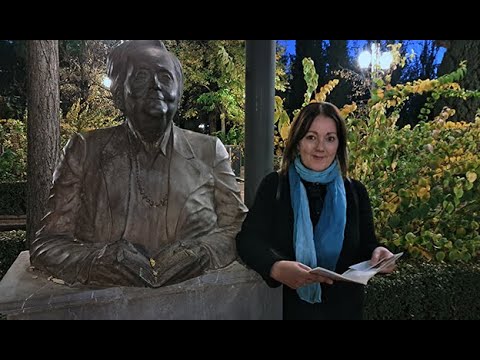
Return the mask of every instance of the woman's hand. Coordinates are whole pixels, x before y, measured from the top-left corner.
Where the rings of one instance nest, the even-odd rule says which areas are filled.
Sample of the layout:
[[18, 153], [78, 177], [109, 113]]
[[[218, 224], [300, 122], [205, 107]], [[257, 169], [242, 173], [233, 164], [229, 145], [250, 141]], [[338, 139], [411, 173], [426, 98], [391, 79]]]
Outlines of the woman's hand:
[[293, 289], [296, 289], [308, 285], [315, 283], [324, 283], [331, 284], [334, 282], [330, 279], [319, 275], [309, 273], [311, 268], [301, 263], [293, 261], [277, 261], [272, 267], [270, 274], [272, 278], [284, 284]]
[[[389, 250], [384, 247], [376, 247], [372, 253], [371, 259], [370, 261], [372, 266], [374, 266], [381, 261], [389, 258], [393, 256], [393, 255]], [[396, 262], [394, 262], [387, 267], [386, 267], [380, 270], [379, 273], [391, 273], [395, 270], [396, 266]]]

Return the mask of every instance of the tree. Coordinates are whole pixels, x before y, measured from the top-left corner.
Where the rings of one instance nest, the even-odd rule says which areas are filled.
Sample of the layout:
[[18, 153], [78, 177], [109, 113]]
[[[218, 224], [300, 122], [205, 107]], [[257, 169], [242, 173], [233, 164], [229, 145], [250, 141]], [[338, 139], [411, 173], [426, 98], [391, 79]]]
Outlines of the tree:
[[[417, 79], [423, 80], [428, 79], [435, 79], [437, 76], [437, 66], [435, 63], [439, 50], [439, 48], [433, 40], [424, 40], [419, 55], [407, 55], [405, 51], [408, 42], [403, 43], [402, 50], [403, 48], [402, 56], [406, 56], [411, 62], [408, 67], [402, 68], [398, 68], [394, 71], [394, 75], [397, 71], [400, 75], [397, 79], [392, 78], [392, 84], [405, 83], [413, 81]], [[400, 113], [397, 125], [400, 129], [406, 125], [415, 126], [419, 121], [418, 117], [424, 105], [429, 94], [413, 94], [406, 102]], [[435, 111], [432, 115], [437, 114], [439, 113]]]
[[291, 78], [290, 82], [291, 87], [286, 100], [286, 110], [290, 113], [296, 109], [300, 108], [304, 101], [304, 95], [307, 88], [304, 78], [302, 60], [307, 57], [311, 58], [314, 62], [316, 71], [319, 76], [318, 83], [321, 84], [325, 84], [326, 77], [325, 76], [325, 52], [323, 48], [323, 40], [296, 40], [295, 49], [295, 56], [292, 63]]
[[0, 40], [0, 119], [21, 119], [25, 113], [26, 102], [25, 83], [26, 72], [25, 67], [26, 53], [24, 40]]
[[121, 41], [117, 40], [59, 40], [60, 77], [61, 119], [61, 145], [63, 146], [73, 133], [113, 126], [118, 124], [121, 114], [115, 107], [111, 98], [110, 91], [102, 84], [106, 74], [106, 60], [109, 50]]
[[[61, 108], [63, 115], [71, 110], [72, 106], [79, 101], [81, 106], [88, 102], [92, 95], [98, 88], [106, 74], [106, 60], [109, 50], [120, 42], [118, 40], [59, 40], [60, 82], [60, 88]], [[101, 97], [108, 98], [108, 91], [104, 91]], [[112, 109], [105, 109], [108, 113]], [[112, 103], [109, 107], [114, 107]]]
[[[338, 78], [338, 73], [339, 71], [352, 69], [351, 62], [348, 53], [347, 40], [330, 40], [329, 45], [326, 50], [326, 58], [328, 66], [328, 70], [327, 81]], [[333, 90], [329, 96], [328, 100], [336, 105], [336, 106], [341, 107], [352, 100], [348, 97], [352, 92], [352, 84], [344, 80], [343, 79]], [[323, 87], [324, 83], [318, 83]]]
[[164, 40], [165, 44], [170, 51], [174, 52], [182, 64], [185, 80], [183, 99], [177, 116], [178, 126], [196, 131], [199, 124], [209, 124], [210, 134], [220, 130], [225, 133], [228, 125], [243, 123], [244, 119], [245, 64], [245, 41], [241, 40]]
[[[462, 87], [468, 90], [480, 90], [480, 64], [478, 60], [480, 57], [480, 40], [437, 40], [437, 45], [448, 48], [438, 70], [439, 76], [452, 72], [457, 69], [460, 63], [465, 60], [467, 61], [467, 73], [464, 79], [459, 83]], [[466, 100], [454, 98], [440, 100], [436, 107], [440, 109], [445, 105], [455, 109], [457, 113], [450, 119], [460, 121], [473, 122], [477, 111], [480, 106], [480, 99], [476, 98]]]
[[27, 97], [28, 101], [27, 108], [28, 113], [27, 124], [27, 139], [28, 143], [27, 164], [27, 243], [30, 244], [34, 237], [41, 219], [45, 212], [45, 208], [51, 186], [52, 176], [59, 153], [60, 135], [59, 112], [59, 61], [58, 40], [27, 40]]

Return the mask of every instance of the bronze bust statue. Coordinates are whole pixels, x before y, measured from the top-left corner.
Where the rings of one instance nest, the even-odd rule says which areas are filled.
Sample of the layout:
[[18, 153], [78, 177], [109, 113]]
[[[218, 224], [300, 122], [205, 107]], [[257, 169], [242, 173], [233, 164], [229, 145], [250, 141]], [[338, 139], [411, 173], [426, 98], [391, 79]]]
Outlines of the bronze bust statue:
[[116, 105], [127, 118], [122, 125], [74, 135], [62, 151], [61, 160], [54, 173], [47, 213], [30, 249], [31, 265], [71, 285], [82, 284], [90, 286], [137, 286], [158, 287], [177, 283], [200, 275], [209, 270], [225, 267], [236, 259], [235, 239], [247, 210], [240, 197], [239, 189], [224, 145], [216, 138], [178, 128], [172, 123], [183, 91], [183, 75], [180, 61], [158, 40], [132, 40], [123, 43], [112, 50], [107, 60], [108, 74], [112, 82], [111, 91]]

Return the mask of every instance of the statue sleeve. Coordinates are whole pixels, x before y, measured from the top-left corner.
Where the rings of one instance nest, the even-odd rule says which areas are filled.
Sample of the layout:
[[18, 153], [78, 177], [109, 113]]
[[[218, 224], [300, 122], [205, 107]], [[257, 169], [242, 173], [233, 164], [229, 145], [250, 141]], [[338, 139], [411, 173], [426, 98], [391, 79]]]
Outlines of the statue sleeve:
[[40, 228], [30, 248], [30, 259], [33, 266], [55, 277], [63, 280], [69, 285], [81, 284], [95, 286], [145, 286], [152, 282], [149, 260], [135, 249], [133, 245], [123, 240], [108, 244], [99, 240], [95, 243], [83, 241], [75, 238], [75, 232], [76, 220], [81, 207], [82, 184], [86, 159], [87, 148], [85, 138], [79, 134], [75, 134], [70, 140], [62, 151], [59, 163], [53, 175], [53, 181], [47, 205], [47, 212], [41, 222]]
[[217, 216], [217, 228], [215, 232], [204, 239], [204, 243], [207, 249], [210, 253], [211, 264], [212, 268], [220, 268], [225, 266], [234, 261], [236, 257], [235, 238], [240, 229], [247, 212], [247, 209], [241, 198], [240, 190], [233, 172], [228, 154], [223, 144], [217, 139], [215, 144], [216, 148], [216, 153], [213, 172], [215, 183], [215, 205]]

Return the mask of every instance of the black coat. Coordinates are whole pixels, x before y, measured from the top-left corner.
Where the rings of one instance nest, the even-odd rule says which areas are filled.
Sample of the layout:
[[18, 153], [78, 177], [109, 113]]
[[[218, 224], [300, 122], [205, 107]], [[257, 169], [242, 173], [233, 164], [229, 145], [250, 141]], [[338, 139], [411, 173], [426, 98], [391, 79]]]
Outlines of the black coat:
[[[293, 226], [294, 218], [290, 195], [288, 176], [279, 176], [276, 171], [267, 175], [262, 181], [258, 189], [254, 203], [249, 212], [236, 239], [239, 256], [246, 264], [261, 275], [270, 287], [277, 287], [282, 285], [270, 277], [270, 272], [274, 263], [281, 260], [295, 260], [293, 241]], [[364, 292], [364, 286], [359, 284], [335, 281], [333, 285], [322, 285], [322, 303], [312, 305], [300, 299], [296, 291], [286, 286], [283, 289], [283, 313], [284, 319], [360, 319], [362, 315]], [[354, 180], [345, 180], [345, 184], [347, 204], [347, 215], [344, 240], [342, 250], [337, 263], [336, 272], [341, 273], [347, 270], [350, 265], [370, 259], [373, 250], [379, 245], [374, 232], [373, 217], [368, 194], [363, 184]], [[281, 183], [279, 188], [279, 178]]]

